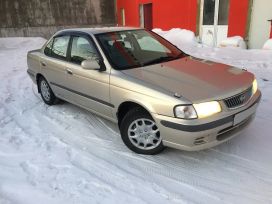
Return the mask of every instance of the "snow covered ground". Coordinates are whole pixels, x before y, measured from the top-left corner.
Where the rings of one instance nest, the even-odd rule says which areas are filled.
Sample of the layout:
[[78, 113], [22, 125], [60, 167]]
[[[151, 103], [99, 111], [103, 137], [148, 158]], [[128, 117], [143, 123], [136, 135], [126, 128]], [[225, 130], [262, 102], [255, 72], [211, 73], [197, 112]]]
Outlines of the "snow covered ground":
[[37, 93], [36, 88], [26, 73], [26, 54], [28, 50], [40, 48], [45, 39], [37, 38], [2, 38], [0, 42], [0, 204], [19, 204], [89, 203], [223, 203], [272, 203], [272, 64], [272, 52], [260, 50], [246, 50], [226, 48], [211, 48], [203, 47], [194, 43], [182, 43], [176, 42], [184, 51], [198, 57], [204, 58], [226, 63], [250, 70], [256, 74], [263, 97], [254, 123], [238, 137], [224, 144], [208, 150], [197, 152], [186, 152], [168, 148], [162, 154], [154, 156], [146, 156], [134, 154], [123, 145], [117, 127], [111, 123], [82, 109], [68, 103], [63, 103], [50, 107], [44, 104]]

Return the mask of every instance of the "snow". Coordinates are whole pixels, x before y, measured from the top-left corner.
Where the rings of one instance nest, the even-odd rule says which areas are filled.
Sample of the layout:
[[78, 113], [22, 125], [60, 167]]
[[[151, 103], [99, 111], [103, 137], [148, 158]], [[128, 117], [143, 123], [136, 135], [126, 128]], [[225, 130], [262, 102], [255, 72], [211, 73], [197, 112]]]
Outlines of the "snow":
[[222, 47], [235, 47], [243, 49], [246, 49], [246, 44], [244, 40], [241, 36], [232, 36], [234, 37], [229, 37], [221, 42], [219, 46]]
[[186, 44], [192, 44], [196, 43], [196, 39], [195, 34], [191, 31], [185, 29], [175, 28], [172, 29], [168, 31], [164, 31], [160, 29], [156, 28], [152, 30], [152, 31], [162, 36], [166, 39], [170, 41], [175, 45]]
[[263, 49], [268, 50], [272, 50], [272, 39], [270, 39], [266, 41], [263, 47]]
[[239, 136], [226, 143], [214, 148], [198, 152], [186, 152], [168, 148], [162, 154], [154, 156], [137, 155], [126, 148], [122, 142], [116, 125], [69, 103], [63, 103], [50, 107], [44, 104], [37, 92], [36, 87], [27, 75], [26, 54], [28, 50], [40, 48], [45, 41], [41, 38], [0, 38], [0, 198], [0, 204], [18, 203], [22, 204], [97, 203], [246, 203], [272, 203], [272, 151], [271, 147], [272, 97], [272, 51], [262, 50], [246, 50], [231, 48], [208, 48], [197, 44], [189, 35], [190, 31], [184, 31], [186, 36], [177, 36], [170, 40], [186, 52], [198, 57], [217, 61], [244, 68], [255, 73], [263, 96], [255, 121]]

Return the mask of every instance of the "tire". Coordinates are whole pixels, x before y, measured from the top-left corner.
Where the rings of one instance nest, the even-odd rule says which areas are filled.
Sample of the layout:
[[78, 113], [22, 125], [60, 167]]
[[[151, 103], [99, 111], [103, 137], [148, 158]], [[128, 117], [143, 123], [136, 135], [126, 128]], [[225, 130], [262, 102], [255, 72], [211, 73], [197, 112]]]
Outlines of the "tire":
[[134, 152], [139, 154], [152, 155], [157, 154], [163, 151], [164, 149], [161, 136], [158, 128], [155, 122], [151, 116], [145, 111], [140, 108], [134, 108], [127, 113], [122, 120], [120, 126], [120, 131], [122, 139], [125, 144], [128, 148]]
[[44, 77], [40, 77], [38, 81], [38, 85], [39, 91], [44, 102], [45, 103], [48, 105], [53, 105], [57, 103], [58, 101], [58, 99], [54, 94], [46, 79]]

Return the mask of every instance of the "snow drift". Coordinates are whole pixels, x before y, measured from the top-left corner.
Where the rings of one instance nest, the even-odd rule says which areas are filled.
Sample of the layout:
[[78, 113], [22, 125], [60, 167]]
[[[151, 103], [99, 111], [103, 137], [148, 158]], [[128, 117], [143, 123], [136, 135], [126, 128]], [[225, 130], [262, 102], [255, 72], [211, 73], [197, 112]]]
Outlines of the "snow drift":
[[264, 50], [272, 50], [272, 39], [268, 39], [270, 40], [267, 40], [263, 47]]
[[194, 32], [185, 29], [175, 28], [168, 31], [164, 31], [160, 29], [156, 28], [157, 29], [153, 29], [153, 33], [154, 32], [160, 35], [175, 45], [178, 46], [182, 47], [185, 44], [194, 44], [197, 42], [196, 39]]
[[234, 37], [229, 37], [221, 42], [219, 46], [222, 47], [235, 47], [233, 48], [237, 47], [236, 48], [246, 49], [246, 44], [244, 40], [241, 36], [232, 36]]

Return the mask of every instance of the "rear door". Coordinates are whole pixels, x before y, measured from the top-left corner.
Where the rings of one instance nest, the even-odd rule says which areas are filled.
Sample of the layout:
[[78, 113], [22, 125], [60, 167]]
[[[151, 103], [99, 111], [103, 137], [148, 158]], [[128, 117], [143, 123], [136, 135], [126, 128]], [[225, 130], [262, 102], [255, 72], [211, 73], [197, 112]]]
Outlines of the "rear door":
[[113, 106], [110, 102], [109, 91], [109, 80], [110, 74], [109, 70], [104, 71], [102, 72], [98, 70], [86, 70], [81, 67], [81, 61], [88, 59], [98, 59], [102, 58], [97, 49], [95, 44], [90, 36], [82, 34], [74, 34], [71, 36], [71, 40], [68, 53], [69, 57], [69, 60], [66, 65], [66, 76], [65, 87], [70, 91], [69, 96], [69, 100], [95, 112], [104, 116], [108, 117], [112, 117], [112, 110]]
[[62, 88], [64, 85], [66, 78], [66, 72], [67, 54], [70, 37], [69, 35], [62, 35], [60, 36], [56, 36], [50, 40], [44, 50], [44, 54], [41, 58], [41, 71], [43, 75], [50, 84], [50, 86], [53, 90], [54, 93], [58, 96], [65, 98], [67, 97], [67, 92]]

